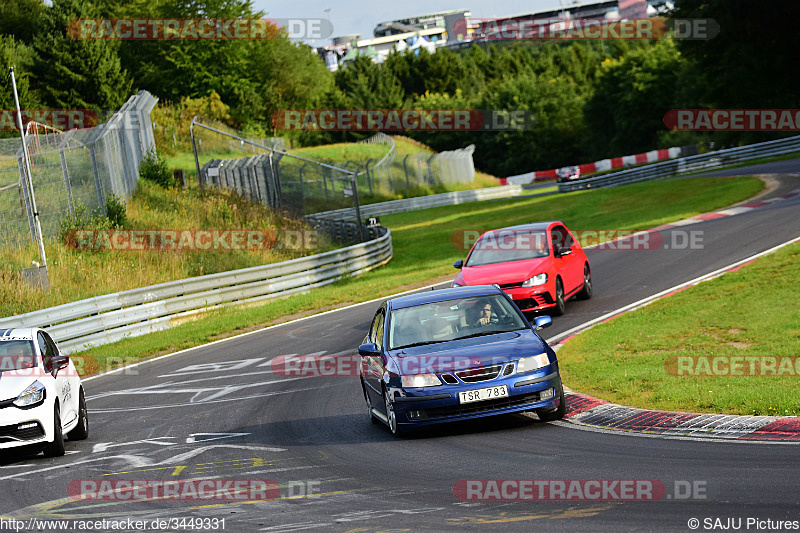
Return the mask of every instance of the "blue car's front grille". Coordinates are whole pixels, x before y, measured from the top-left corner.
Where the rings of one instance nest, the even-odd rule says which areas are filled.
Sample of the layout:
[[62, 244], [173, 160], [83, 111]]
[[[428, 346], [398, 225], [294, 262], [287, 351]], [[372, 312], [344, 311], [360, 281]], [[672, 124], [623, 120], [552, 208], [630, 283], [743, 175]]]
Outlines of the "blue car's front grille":
[[527, 394], [498, 399], [466, 404], [461, 404], [444, 407], [410, 411], [408, 413], [410, 419], [415, 420], [432, 419], [476, 413], [520, 405], [527, 403], [533, 403], [539, 401], [540, 395], [539, 391]]
[[466, 383], [472, 383], [490, 380], [497, 378], [503, 367], [501, 364], [487, 367], [470, 369], [456, 372], [457, 377]]

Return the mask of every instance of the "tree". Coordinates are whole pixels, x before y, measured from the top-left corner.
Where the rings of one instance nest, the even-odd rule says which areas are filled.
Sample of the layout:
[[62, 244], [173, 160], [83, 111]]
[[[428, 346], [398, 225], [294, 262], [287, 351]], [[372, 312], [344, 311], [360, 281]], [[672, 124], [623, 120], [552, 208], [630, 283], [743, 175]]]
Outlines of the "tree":
[[[10, 110], [15, 109], [15, 104], [10, 76], [8, 76], [7, 66], [15, 66], [15, 76], [21, 109], [33, 109], [37, 107], [35, 97], [30, 88], [29, 73], [29, 66], [32, 59], [32, 49], [17, 41], [12, 36], [0, 35], [0, 64], [3, 68], [0, 72], [0, 110]], [[0, 123], [0, 136], [18, 136], [17, 126], [11, 114], [4, 111]]]
[[592, 151], [591, 156], [597, 158], [622, 155], [652, 150], [658, 145], [659, 133], [666, 131], [662, 118], [673, 107], [678, 73], [684, 64], [674, 42], [668, 38], [654, 43], [646, 43], [617, 59], [608, 59], [603, 62], [592, 96], [586, 106], [585, 113], [587, 128], [586, 146]]
[[[764, 4], [743, 0], [678, 0], [672, 16], [678, 18], [713, 18], [719, 25], [719, 35], [709, 40], [679, 40], [678, 48], [688, 63], [679, 78], [679, 90], [676, 96], [678, 108], [728, 108], [751, 109], [796, 108], [800, 106], [800, 95], [795, 56], [800, 47], [800, 33], [794, 25], [800, 15], [800, 4], [795, 0], [774, 0]], [[787, 133], [731, 132], [713, 134], [717, 145], [745, 144], [787, 135]]]
[[42, 15], [42, 27], [35, 40], [34, 47], [37, 53], [34, 82], [45, 104], [53, 107], [67, 109], [118, 109], [130, 95], [131, 82], [126, 72], [121, 67], [118, 52], [119, 42], [107, 40], [76, 39], [67, 33], [68, 24], [75, 19], [96, 17], [97, 11], [85, 0], [54, 0], [52, 7], [45, 9]]
[[13, 36], [17, 39], [27, 44], [31, 44], [39, 29], [40, 18], [42, 13], [46, 8], [43, 0], [0, 0], [0, 34]]

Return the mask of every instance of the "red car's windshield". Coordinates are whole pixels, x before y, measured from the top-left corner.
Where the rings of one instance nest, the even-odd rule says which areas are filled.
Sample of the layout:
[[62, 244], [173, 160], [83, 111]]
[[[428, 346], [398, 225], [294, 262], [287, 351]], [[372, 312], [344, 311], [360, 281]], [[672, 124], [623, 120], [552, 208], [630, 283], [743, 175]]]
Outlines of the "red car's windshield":
[[550, 254], [545, 230], [500, 230], [484, 234], [475, 245], [466, 262], [465, 266], [471, 267], [489, 264], [546, 257]]

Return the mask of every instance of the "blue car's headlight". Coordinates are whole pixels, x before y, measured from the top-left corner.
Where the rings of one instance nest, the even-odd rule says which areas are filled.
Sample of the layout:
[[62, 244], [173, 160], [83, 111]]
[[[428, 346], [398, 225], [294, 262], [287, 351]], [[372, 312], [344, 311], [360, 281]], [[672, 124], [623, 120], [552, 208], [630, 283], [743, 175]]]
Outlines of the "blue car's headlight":
[[542, 285], [546, 283], [548, 278], [546, 273], [542, 273], [528, 279], [522, 283], [522, 287], [529, 287]]
[[402, 388], [416, 388], [436, 386], [441, 385], [441, 382], [436, 374], [430, 373], [425, 374], [407, 375], [401, 376]]
[[38, 381], [36, 381], [30, 385], [14, 400], [13, 404], [18, 407], [31, 407], [44, 401], [45, 397], [45, 386]]
[[543, 353], [538, 355], [520, 359], [517, 364], [517, 372], [519, 373], [530, 372], [549, 365], [549, 359], [547, 353]]

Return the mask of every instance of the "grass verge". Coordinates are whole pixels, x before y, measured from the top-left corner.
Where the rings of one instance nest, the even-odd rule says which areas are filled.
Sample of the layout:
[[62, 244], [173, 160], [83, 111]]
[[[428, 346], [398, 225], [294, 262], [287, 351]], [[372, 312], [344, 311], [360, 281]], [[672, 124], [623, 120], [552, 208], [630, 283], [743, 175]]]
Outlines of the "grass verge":
[[19, 275], [20, 269], [30, 266], [31, 260], [40, 258], [35, 244], [28, 242], [23, 245], [0, 247], [0, 317], [11, 316], [104, 294], [180, 279], [279, 262], [340, 247], [323, 237], [318, 241], [319, 247], [314, 250], [307, 250], [283, 237], [298, 233], [305, 226], [302, 221], [284, 217], [259, 204], [255, 204], [229, 191], [213, 188], [200, 190], [196, 184], [190, 184], [187, 190], [176, 188], [164, 189], [146, 180], [140, 180], [138, 189], [126, 207], [125, 230], [254, 230], [277, 236], [273, 246], [263, 249], [150, 251], [110, 250], [77, 250], [57, 238], [46, 239], [45, 244], [51, 289], [46, 292], [23, 284]]
[[567, 342], [559, 351], [558, 356], [564, 380], [570, 388], [614, 402], [641, 408], [747, 415], [800, 416], [800, 401], [797, 394], [800, 378], [800, 313], [796, 303], [800, 297], [800, 287], [796, 283], [800, 270], [800, 244], [793, 244], [743, 267], [596, 326]]
[[[653, 183], [643, 183], [615, 188], [573, 192], [556, 196], [476, 202], [381, 217], [382, 223], [393, 231], [394, 258], [390, 263], [370, 273], [338, 282], [309, 293], [245, 309], [226, 309], [171, 329], [87, 350], [100, 368], [108, 368], [105, 361], [134, 361], [148, 356], [180, 350], [241, 332], [285, 321], [291, 316], [298, 316], [395, 293], [428, 284], [436, 280], [443, 281], [455, 278], [452, 262], [466, 255], [457, 235], [463, 230], [496, 228], [536, 220], [560, 219], [573, 228], [618, 228], [645, 229], [726, 206], [753, 196], [763, 188], [763, 182], [754, 178], [705, 178]], [[363, 331], [350, 332], [354, 347], [362, 339]]]

